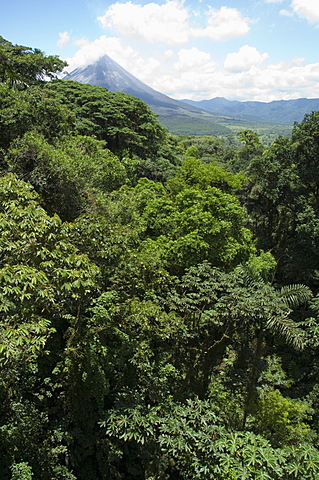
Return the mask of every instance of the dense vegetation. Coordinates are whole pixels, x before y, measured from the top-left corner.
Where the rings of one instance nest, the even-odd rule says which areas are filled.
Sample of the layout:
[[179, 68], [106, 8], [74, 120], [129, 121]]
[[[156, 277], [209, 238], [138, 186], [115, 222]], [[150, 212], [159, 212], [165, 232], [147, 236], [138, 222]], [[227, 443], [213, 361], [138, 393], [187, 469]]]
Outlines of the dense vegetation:
[[173, 137], [161, 126], [149, 108], [138, 99], [125, 94], [112, 93], [103, 88], [54, 79], [64, 65], [57, 57], [47, 57], [40, 51], [13, 45], [0, 37], [0, 255], [0, 478], [6, 480], [156, 480], [317, 479], [319, 470], [319, 329], [318, 325], [319, 225], [319, 113], [314, 111], [293, 127], [292, 138], [281, 137], [265, 148], [256, 132], [244, 129], [235, 137]]

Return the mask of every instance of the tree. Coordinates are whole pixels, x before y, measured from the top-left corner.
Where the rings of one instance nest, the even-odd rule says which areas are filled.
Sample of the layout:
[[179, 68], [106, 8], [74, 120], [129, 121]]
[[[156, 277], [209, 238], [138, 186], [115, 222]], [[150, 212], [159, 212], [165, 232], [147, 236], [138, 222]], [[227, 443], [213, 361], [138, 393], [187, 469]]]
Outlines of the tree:
[[[99, 270], [86, 256], [80, 253], [68, 238], [68, 228], [57, 216], [49, 217], [39, 204], [39, 198], [30, 185], [23, 182], [11, 174], [1, 178], [0, 242], [1, 248], [0, 277], [1, 288], [0, 357], [1, 368], [0, 381], [0, 391], [3, 408], [0, 419], [0, 450], [3, 478], [9, 478], [9, 469], [16, 473], [21, 470], [38, 478], [74, 479], [65, 462], [61, 462], [61, 457], [72, 456], [72, 448], [65, 447], [70, 441], [70, 431], [65, 431], [65, 420], [49, 412], [65, 409], [65, 413], [72, 404], [72, 386], [75, 381], [80, 389], [80, 382], [71, 373], [82, 369], [85, 361], [81, 362], [79, 352], [84, 349], [79, 339], [85, 344], [85, 312], [91, 297], [97, 295]], [[91, 358], [84, 355], [87, 365]], [[90, 383], [90, 396], [94, 383]]]
[[42, 198], [46, 209], [50, 214], [57, 213], [65, 220], [72, 220], [84, 211], [95, 208], [98, 197], [118, 188], [126, 182], [126, 170], [117, 157], [105, 148], [105, 143], [90, 137], [76, 136], [55, 140], [54, 145], [50, 144], [42, 135], [28, 131], [23, 137], [12, 142], [6, 158], [8, 169], [33, 185]]
[[52, 82], [46, 85], [46, 89], [54, 93], [60, 101], [69, 107], [76, 115], [78, 133], [85, 135], [94, 135], [98, 139], [106, 141], [109, 149], [117, 155], [125, 155], [125, 152], [143, 158], [152, 157], [157, 154], [160, 147], [164, 142], [167, 134], [150, 109], [142, 100], [124, 93], [113, 93], [102, 87], [94, 86], [66, 80]]
[[20, 89], [24, 89], [33, 84], [43, 81], [47, 78], [54, 79], [57, 73], [62, 71], [68, 63], [63, 61], [57, 56], [47, 56], [38, 49], [34, 49], [19, 45], [14, 45], [0, 36], [0, 82], [4, 83], [10, 87], [14, 87]]
[[174, 193], [176, 193], [187, 186], [193, 187], [204, 190], [208, 187], [216, 187], [225, 192], [233, 193], [242, 189], [246, 181], [245, 177], [243, 175], [231, 173], [227, 171], [222, 167], [213, 162], [204, 165], [200, 160], [193, 157], [188, 157], [182, 162], [181, 167], [174, 178], [169, 180], [167, 183], [170, 190]]
[[[139, 199], [141, 199], [142, 221], [146, 226], [146, 234], [154, 241], [158, 248], [166, 250], [165, 259], [170, 266], [172, 272], [177, 272], [206, 259], [215, 265], [230, 268], [247, 259], [254, 249], [250, 233], [244, 226], [244, 213], [235, 195], [225, 192], [214, 186], [205, 187], [205, 182], [214, 183], [210, 178], [202, 177], [204, 182], [203, 188], [191, 180], [189, 174], [188, 179], [190, 184], [196, 184], [191, 187], [179, 180], [179, 175], [169, 183], [169, 191], [162, 190], [153, 195], [151, 183], [141, 179], [135, 188]], [[225, 182], [227, 186], [227, 174], [222, 179], [219, 171], [215, 176], [217, 184]]]
[[54, 138], [59, 137], [69, 134], [75, 133], [75, 117], [69, 109], [47, 92], [36, 86], [31, 86], [27, 90], [19, 91], [12, 89], [5, 85], [0, 85], [0, 148], [7, 150], [12, 141], [22, 136], [29, 131], [35, 131], [44, 135], [49, 142]]
[[244, 147], [240, 150], [239, 155], [244, 164], [244, 160], [247, 166], [250, 159], [254, 157], [262, 154], [264, 148], [257, 133], [249, 129], [248, 129], [237, 132], [237, 134], [241, 142], [244, 143]]
[[318, 174], [316, 165], [317, 153], [317, 143], [316, 132], [319, 116], [314, 113], [306, 116], [301, 124], [295, 124], [292, 139], [279, 138], [264, 152], [263, 156], [252, 160], [248, 170], [248, 174], [252, 180], [250, 194], [246, 203], [249, 214], [252, 221], [251, 226], [258, 239], [259, 246], [264, 249], [271, 249], [278, 261], [278, 268], [277, 272], [279, 281], [285, 283], [297, 281], [305, 282], [311, 285], [316, 282], [316, 271], [319, 260], [318, 253], [318, 226], [317, 204]]
[[[288, 456], [292, 464], [306, 447], [316, 465], [319, 457], [317, 449], [304, 443], [299, 447], [300, 436], [309, 432], [309, 425], [303, 423], [306, 418], [305, 405], [275, 391], [277, 417], [262, 424], [261, 420], [268, 405], [263, 396], [255, 397], [254, 409], [250, 414], [248, 427], [243, 428], [246, 392], [254, 362], [255, 342], [262, 322], [269, 335], [264, 337], [265, 343], [276, 343], [278, 334], [293, 343], [303, 338], [302, 331], [289, 318], [290, 310], [280, 298], [280, 293], [263, 282], [247, 283], [247, 276], [241, 268], [228, 274], [205, 263], [187, 270], [181, 278], [171, 278], [163, 297], [154, 296], [149, 301], [129, 300], [121, 304], [115, 292], [100, 299], [96, 313], [109, 320], [108, 344], [122, 353], [118, 357], [114, 404], [101, 423], [112, 446], [111, 467], [114, 475], [132, 478], [199, 478], [205, 473], [205, 478], [225, 480], [243, 475], [254, 480], [256, 475], [273, 478], [289, 478], [290, 465], [285, 463]], [[304, 464], [300, 472], [301, 478], [315, 478], [310, 467]], [[271, 428], [279, 426], [284, 434], [279, 446], [276, 442], [278, 438]], [[297, 297], [296, 289], [286, 296], [291, 300]], [[292, 439], [296, 446], [296, 452], [291, 450]], [[265, 361], [259, 365], [261, 372], [265, 367]]]
[[292, 134], [292, 141], [295, 148], [296, 154], [295, 160], [298, 173], [302, 187], [302, 193], [306, 195], [307, 201], [315, 210], [318, 208], [319, 196], [319, 170], [317, 161], [319, 150], [319, 112], [313, 112], [310, 114], [306, 114], [302, 122], [300, 123], [295, 122]]
[[[65, 81], [44, 82], [28, 67], [42, 55], [4, 42], [0, 46], [10, 62], [5, 65], [0, 90], [0, 344], [0, 478], [26, 480], [192, 480], [196, 479], [221, 480], [316, 480], [319, 468], [317, 441], [319, 429], [318, 297], [298, 281], [305, 278], [316, 294], [319, 247], [318, 186], [317, 169], [319, 117], [315, 111], [294, 127], [292, 138], [279, 138], [265, 150], [254, 132], [247, 130], [238, 133], [245, 146], [229, 153], [219, 138], [170, 137], [142, 102], [127, 95], [108, 92], [102, 88]], [[246, 173], [230, 173], [222, 164]]]

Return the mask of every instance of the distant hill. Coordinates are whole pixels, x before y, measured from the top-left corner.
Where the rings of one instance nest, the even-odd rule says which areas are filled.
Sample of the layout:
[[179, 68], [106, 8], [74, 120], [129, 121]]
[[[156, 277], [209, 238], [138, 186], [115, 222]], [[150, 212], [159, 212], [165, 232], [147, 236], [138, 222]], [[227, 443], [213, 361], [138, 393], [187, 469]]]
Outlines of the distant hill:
[[107, 55], [105, 55], [92, 64], [77, 68], [67, 75], [64, 79], [77, 81], [81, 83], [90, 84], [104, 87], [113, 92], [123, 92], [141, 98], [145, 103], [149, 105], [154, 112], [159, 115], [159, 121], [170, 130], [178, 129], [178, 133], [214, 135], [221, 135], [231, 133], [231, 129], [222, 125], [218, 122], [219, 117], [199, 107], [188, 104], [171, 98], [153, 89], [132, 75]]
[[294, 121], [301, 122], [305, 114], [314, 111], [319, 110], [319, 99], [309, 99], [303, 98], [292, 100], [284, 100], [268, 102], [246, 101], [242, 102], [238, 101], [230, 101], [222, 97], [217, 97], [210, 100], [195, 101], [189, 100], [183, 100], [184, 103], [203, 109], [211, 113], [216, 114], [236, 117], [251, 121], [260, 121], [288, 125], [293, 125]]

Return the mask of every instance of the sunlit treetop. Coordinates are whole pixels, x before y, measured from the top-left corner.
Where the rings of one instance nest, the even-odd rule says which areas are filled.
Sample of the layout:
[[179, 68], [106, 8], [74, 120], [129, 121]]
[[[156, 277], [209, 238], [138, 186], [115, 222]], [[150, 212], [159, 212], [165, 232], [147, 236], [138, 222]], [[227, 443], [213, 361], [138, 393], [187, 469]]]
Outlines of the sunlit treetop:
[[67, 64], [57, 56], [46, 56], [41, 50], [19, 45], [14, 45], [0, 36], [0, 82], [19, 89], [24, 89], [33, 84], [38, 83], [47, 79], [51, 79], [56, 78], [56, 74], [64, 69]]

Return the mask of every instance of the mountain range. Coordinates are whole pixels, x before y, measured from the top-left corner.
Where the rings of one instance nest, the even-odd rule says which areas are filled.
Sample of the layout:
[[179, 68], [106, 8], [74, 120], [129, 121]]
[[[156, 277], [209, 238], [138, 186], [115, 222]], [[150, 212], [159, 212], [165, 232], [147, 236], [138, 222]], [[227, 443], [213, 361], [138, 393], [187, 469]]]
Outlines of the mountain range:
[[189, 100], [176, 100], [153, 89], [135, 77], [107, 55], [105, 55], [98, 60], [88, 65], [76, 69], [66, 76], [65, 79], [104, 87], [113, 92], [123, 92], [141, 98], [158, 116], [159, 121], [173, 133], [178, 134], [224, 135], [235, 132], [240, 129], [251, 128], [259, 132], [267, 133], [271, 135], [284, 134], [289, 134], [294, 121], [300, 122], [303, 118], [305, 113], [309, 113], [314, 110], [319, 110], [319, 99], [304, 99], [273, 101], [268, 103], [251, 101], [242, 102], [228, 100], [222, 97], [218, 97], [208, 100], [197, 101]]
[[284, 100], [268, 102], [248, 101], [231, 101], [221, 97], [217, 97], [212, 99], [199, 101], [183, 100], [186, 103], [205, 110], [212, 113], [218, 113], [220, 115], [230, 115], [248, 120], [252, 120], [279, 123], [287, 125], [292, 125], [294, 121], [301, 122], [305, 113], [310, 113], [315, 110], [319, 110], [319, 98], [312, 99], [302, 98], [291, 100]]

